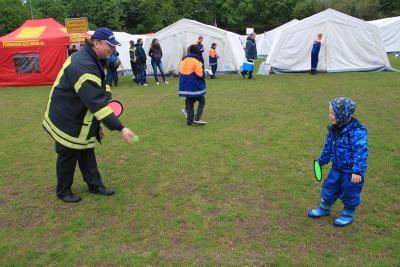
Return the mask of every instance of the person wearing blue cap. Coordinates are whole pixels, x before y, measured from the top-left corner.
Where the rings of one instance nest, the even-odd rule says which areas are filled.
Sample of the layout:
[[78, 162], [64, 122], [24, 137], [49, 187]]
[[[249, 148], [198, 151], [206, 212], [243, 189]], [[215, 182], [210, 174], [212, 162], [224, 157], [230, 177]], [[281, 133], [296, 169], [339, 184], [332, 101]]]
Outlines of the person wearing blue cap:
[[101, 123], [111, 130], [118, 130], [125, 141], [133, 145], [131, 138], [136, 136], [131, 130], [125, 127], [114, 114], [111, 108], [106, 103], [112, 98], [110, 88], [106, 83], [105, 68], [106, 60], [120, 43], [115, 38], [112, 31], [107, 28], [98, 28], [82, 49], [68, 57], [51, 89], [49, 98], [43, 121], [44, 130], [55, 140], [55, 150], [58, 155], [56, 163], [57, 184], [56, 191], [57, 197], [67, 203], [73, 203], [81, 200], [80, 196], [72, 193], [73, 177], [77, 162], [81, 171], [84, 180], [87, 184], [90, 193], [108, 196], [113, 194], [114, 190], [104, 186], [97, 164], [94, 149], [96, 138], [99, 142], [103, 135], [100, 125]]
[[319, 207], [308, 211], [308, 216], [312, 218], [316, 218], [329, 215], [331, 207], [339, 197], [342, 201], [345, 207], [339, 217], [334, 220], [333, 225], [338, 227], [342, 227], [350, 224], [353, 220], [356, 208], [360, 205], [360, 197], [364, 182], [365, 174], [367, 167], [368, 148], [367, 137], [367, 129], [357, 119], [352, 116], [356, 108], [356, 103], [349, 98], [345, 97], [340, 97], [330, 101], [329, 107], [329, 119], [332, 125], [328, 126], [328, 132], [323, 150], [318, 160], [321, 166], [328, 164], [330, 160], [332, 164], [330, 172], [323, 184], [320, 196], [321, 201]]

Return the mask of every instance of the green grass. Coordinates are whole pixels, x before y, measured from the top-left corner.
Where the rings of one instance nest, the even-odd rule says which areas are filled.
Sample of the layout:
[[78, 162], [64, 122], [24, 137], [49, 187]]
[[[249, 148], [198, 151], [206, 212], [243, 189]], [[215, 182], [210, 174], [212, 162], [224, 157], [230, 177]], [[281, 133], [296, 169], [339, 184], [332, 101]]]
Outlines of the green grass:
[[[99, 167], [106, 185], [116, 189], [116, 195], [108, 198], [89, 194], [78, 169], [72, 190], [84, 199], [79, 204], [67, 205], [56, 199], [54, 191], [56, 180], [54, 143], [40, 127], [50, 87], [1, 88], [3, 106], [0, 137], [0, 266], [186, 266], [190, 265], [213, 266], [400, 266], [400, 208], [399, 203], [400, 133], [400, 73], [383, 73], [344, 73], [313, 76], [302, 74], [258, 76], [256, 80], [243, 80], [238, 76], [226, 76], [207, 82], [208, 91], [204, 119], [210, 123], [203, 127], [187, 127], [180, 111], [185, 101], [177, 96], [177, 79], [171, 77], [169, 86], [151, 84], [148, 88], [134, 86], [126, 76], [112, 93], [126, 105], [122, 121], [142, 138], [136, 146], [125, 145], [117, 132], [106, 131], [104, 142], [96, 148]], [[320, 153], [326, 133], [328, 100], [338, 96], [349, 96], [358, 102], [357, 118], [367, 126], [369, 133], [369, 165], [360, 208], [352, 225], [343, 229], [334, 228], [331, 223], [342, 207], [340, 201], [336, 204], [330, 217], [314, 220], [307, 218], [306, 211], [318, 204], [320, 188], [312, 174], [312, 160]], [[392, 57], [392, 65], [399, 68], [400, 59]]]

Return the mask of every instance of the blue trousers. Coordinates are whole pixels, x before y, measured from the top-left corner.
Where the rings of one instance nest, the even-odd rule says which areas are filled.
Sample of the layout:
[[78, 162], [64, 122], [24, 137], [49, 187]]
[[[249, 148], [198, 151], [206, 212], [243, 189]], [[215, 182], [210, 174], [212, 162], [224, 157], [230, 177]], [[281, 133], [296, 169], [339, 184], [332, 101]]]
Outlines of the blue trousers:
[[210, 65], [213, 77], [216, 73], [217, 67], [217, 64], [212, 64], [214, 65]]
[[117, 69], [108, 68], [107, 71], [106, 82], [111, 86], [112, 86], [114, 82], [115, 87], [116, 86], [118, 85], [118, 74]]
[[318, 60], [319, 54], [317, 53], [311, 53], [311, 73], [316, 73], [317, 71]]
[[160, 73], [164, 82], [165, 82], [165, 76], [162, 63], [161, 60], [156, 60], [152, 59], [151, 62], [151, 64], [153, 69], [154, 75], [154, 79], [155, 77], [156, 82], [158, 82], [157, 71], [157, 67], [160, 71]]
[[360, 205], [360, 195], [363, 187], [364, 181], [364, 177], [362, 177], [362, 181], [359, 183], [352, 183], [351, 180], [352, 174], [343, 172], [339, 170], [332, 168], [328, 176], [325, 180], [322, 186], [321, 194], [320, 195], [321, 197], [327, 205], [332, 205], [337, 199], [337, 198], [341, 199], [345, 207], [345, 208], [354, 209]]
[[141, 86], [142, 85], [146, 82], [146, 67], [145, 63], [140, 63], [142, 64], [137, 64], [137, 76], [138, 82]]

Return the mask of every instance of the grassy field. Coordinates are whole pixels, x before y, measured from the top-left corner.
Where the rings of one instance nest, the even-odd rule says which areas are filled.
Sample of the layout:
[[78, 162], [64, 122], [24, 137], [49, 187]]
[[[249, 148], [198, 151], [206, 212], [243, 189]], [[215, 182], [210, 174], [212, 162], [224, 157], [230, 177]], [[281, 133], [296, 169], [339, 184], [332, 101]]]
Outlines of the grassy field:
[[[180, 111], [185, 101], [177, 96], [177, 78], [171, 78], [169, 85], [156, 86], [153, 81], [148, 88], [134, 86], [126, 76], [113, 91], [114, 98], [121, 100], [126, 108], [121, 120], [141, 137], [141, 142], [134, 146], [125, 144], [118, 133], [107, 131], [103, 144], [96, 147], [99, 167], [106, 185], [115, 189], [117, 193], [109, 198], [89, 194], [78, 169], [72, 191], [81, 195], [83, 202], [67, 205], [55, 198], [55, 160], [54, 143], [40, 127], [50, 87], [0, 88], [3, 106], [0, 124], [0, 266], [186, 266], [190, 265], [213, 266], [400, 266], [400, 203], [399, 199], [400, 145], [400, 73], [353, 73], [309, 75], [303, 74], [259, 76], [254, 81], [242, 80], [240, 76], [226, 76], [207, 81], [208, 92], [204, 118], [209, 124], [203, 127], [187, 127]], [[341, 212], [342, 204], [337, 202], [330, 217], [314, 220], [307, 218], [307, 210], [318, 205], [321, 185], [314, 180], [311, 161], [320, 154], [326, 133], [328, 100], [338, 96], [349, 96], [358, 102], [357, 118], [368, 127], [369, 135], [369, 165], [360, 208], [352, 225], [343, 229], [333, 228], [332, 221]], [[400, 58], [391, 58], [394, 67], [400, 68]]]

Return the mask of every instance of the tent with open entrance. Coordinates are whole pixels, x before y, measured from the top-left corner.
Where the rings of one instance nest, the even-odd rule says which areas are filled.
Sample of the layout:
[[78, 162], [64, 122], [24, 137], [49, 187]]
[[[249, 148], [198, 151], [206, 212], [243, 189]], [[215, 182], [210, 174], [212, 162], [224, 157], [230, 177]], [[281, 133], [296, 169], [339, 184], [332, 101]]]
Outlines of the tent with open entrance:
[[331, 9], [328, 9], [310, 17], [304, 19], [293, 25], [278, 31], [270, 50], [269, 54], [263, 67], [259, 72], [263, 73], [271, 71], [275, 73], [298, 72], [305, 72], [310, 70], [311, 60], [311, 51], [313, 43], [318, 33], [322, 33], [323, 37], [321, 49], [319, 55], [318, 71], [325, 72], [371, 71], [381, 71], [390, 68], [390, 64], [381, 40], [378, 27], [364, 21]]
[[20, 86], [43, 85], [52, 84], [55, 80], [58, 73], [67, 57], [67, 44], [79, 43], [90, 37], [88, 34], [68, 35], [65, 27], [61, 24], [51, 18], [43, 19], [28, 20], [20, 27], [7, 35], [0, 37], [0, 86]]
[[[146, 40], [144, 47], [146, 54], [148, 54], [152, 39], [156, 37], [159, 41], [163, 52], [162, 64], [166, 73], [177, 73], [181, 60], [187, 53], [187, 48], [191, 45], [195, 43], [200, 35], [204, 37], [203, 43], [204, 47], [203, 57], [205, 62], [205, 68], [209, 69], [208, 57], [211, 44], [215, 42], [217, 45], [217, 54], [221, 57], [218, 61], [218, 68], [217, 72], [232, 73], [238, 73], [245, 58], [244, 52], [238, 35], [234, 33], [227, 31], [189, 19], [182, 19], [157, 32], [152, 36]], [[148, 71], [152, 73], [150, 58], [148, 58]]]
[[396, 17], [392, 17], [371, 21], [368, 22], [370, 23], [377, 26], [379, 28], [383, 44], [386, 52], [400, 52], [400, 16]]

